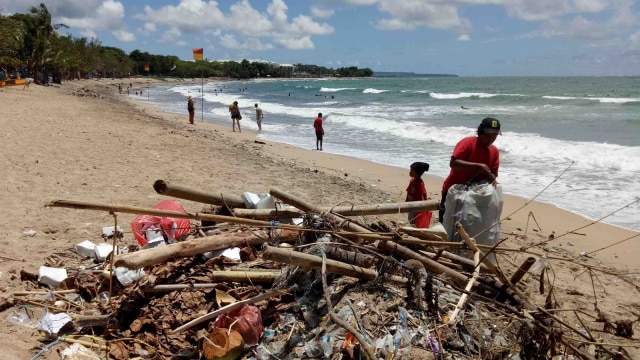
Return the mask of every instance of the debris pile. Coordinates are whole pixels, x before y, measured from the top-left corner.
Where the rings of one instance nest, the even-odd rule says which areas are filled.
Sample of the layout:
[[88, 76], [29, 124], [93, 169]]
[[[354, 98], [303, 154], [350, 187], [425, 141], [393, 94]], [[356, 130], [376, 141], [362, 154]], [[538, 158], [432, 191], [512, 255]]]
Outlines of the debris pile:
[[[13, 299], [0, 300], [0, 307], [14, 307], [14, 324], [32, 324], [35, 317], [26, 310], [37, 306], [45, 310], [36, 325], [49, 342], [42, 352], [63, 341], [74, 345], [65, 349], [62, 358], [75, 359], [312, 359], [566, 359], [630, 359], [623, 347], [604, 341], [592, 331], [598, 321], [604, 332], [626, 339], [633, 338], [633, 321], [612, 321], [603, 314], [579, 328], [562, 320], [551, 287], [545, 307], [537, 306], [528, 299], [519, 280], [536, 276], [543, 282], [549, 259], [528, 257], [510, 277], [486, 256], [490, 249], [476, 245], [459, 223], [456, 228], [464, 243], [447, 242], [448, 235], [439, 224], [429, 229], [407, 228], [393, 221], [369, 220], [366, 215], [436, 210], [436, 201], [377, 205], [318, 208], [275, 188], [268, 195], [244, 194], [240, 197], [211, 194], [159, 181], [153, 186], [158, 193], [211, 205], [202, 212], [189, 213], [173, 204], [144, 208], [58, 200], [48, 206], [108, 211], [114, 214], [125, 213], [144, 215], [131, 223], [132, 233], [126, 233], [116, 224], [102, 230], [106, 243], [96, 245], [88, 241], [76, 245], [74, 253], [49, 258], [38, 274], [21, 273], [27, 291], [15, 292]], [[474, 256], [470, 259], [445, 250], [466, 247]], [[192, 219], [187, 230], [184, 219]], [[101, 247], [110, 249], [105, 256]]]

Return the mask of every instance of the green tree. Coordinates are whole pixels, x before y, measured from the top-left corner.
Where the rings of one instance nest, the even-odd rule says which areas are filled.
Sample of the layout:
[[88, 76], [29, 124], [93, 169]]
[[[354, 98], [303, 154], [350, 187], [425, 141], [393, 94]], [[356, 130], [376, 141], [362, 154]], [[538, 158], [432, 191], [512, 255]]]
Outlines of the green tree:
[[17, 20], [5, 17], [0, 14], [0, 65], [5, 66], [16, 66], [20, 65], [21, 60], [19, 57], [20, 49], [23, 43], [26, 30], [25, 29], [23, 23]]

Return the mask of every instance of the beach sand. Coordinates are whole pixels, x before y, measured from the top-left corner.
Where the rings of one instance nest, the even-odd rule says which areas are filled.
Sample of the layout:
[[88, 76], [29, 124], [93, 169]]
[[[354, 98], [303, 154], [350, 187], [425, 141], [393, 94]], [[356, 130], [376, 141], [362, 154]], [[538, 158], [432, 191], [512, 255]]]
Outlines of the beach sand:
[[[36, 273], [48, 255], [68, 252], [76, 244], [86, 240], [101, 243], [102, 226], [113, 226], [114, 218], [105, 212], [44, 207], [48, 202], [59, 199], [148, 207], [168, 198], [156, 194], [151, 185], [158, 179], [206, 191], [239, 195], [244, 192], [268, 193], [270, 188], [277, 187], [316, 205], [365, 204], [403, 201], [410, 171], [331, 154], [331, 138], [326, 138], [323, 153], [272, 142], [257, 143], [257, 134], [249, 131], [231, 132], [231, 119], [223, 119], [228, 126], [198, 122], [189, 126], [186, 108], [183, 116], [161, 113], [144, 103], [144, 95], [135, 102], [118, 93], [118, 80], [80, 80], [49, 87], [32, 85], [29, 92], [18, 86], [0, 89], [1, 119], [0, 164], [4, 176], [0, 193], [0, 297], [10, 297], [14, 291], [26, 289], [20, 278], [20, 269]], [[553, 206], [506, 195], [502, 231], [506, 247], [518, 248], [547, 239], [553, 230], [557, 238], [541, 248], [530, 249], [534, 254], [549, 254], [553, 271], [547, 271], [557, 300], [563, 308], [581, 309], [595, 316], [594, 303], [613, 319], [636, 319], [632, 312], [640, 315], [637, 289], [618, 278], [603, 274], [599, 268], [640, 274], [640, 261], [638, 254], [639, 233], [592, 221]], [[24, 359], [35, 355], [33, 348], [39, 344], [37, 330], [7, 322], [10, 309], [0, 313], [0, 345], [5, 359]], [[543, 305], [545, 296], [538, 294], [538, 280], [527, 276], [519, 286], [537, 305]], [[514, 252], [500, 258], [500, 264], [508, 275], [530, 255]], [[439, 200], [442, 179], [426, 176], [425, 181], [431, 197]], [[125, 230], [125, 239], [133, 240], [128, 224], [136, 215], [118, 214], [117, 221]], [[128, 79], [123, 84], [133, 83], [134, 90], [155, 84], [158, 80]], [[201, 211], [205, 205], [179, 199], [187, 211]], [[602, 332], [596, 332], [604, 341], [629, 344]], [[406, 214], [382, 216], [389, 220], [405, 221]], [[587, 257], [578, 257], [581, 251], [591, 252], [621, 242]], [[43, 355], [40, 359], [60, 359], [56, 352]], [[562, 313], [571, 324], [580, 328], [578, 320]], [[103, 98], [72, 95], [80, 92], [84, 94], [104, 94]], [[640, 275], [622, 277], [640, 284]], [[585, 321], [597, 329], [603, 328], [586, 316]], [[583, 265], [595, 267], [593, 279]], [[309, 145], [314, 146], [314, 134], [310, 130]], [[28, 230], [36, 230], [36, 236], [24, 235]], [[638, 323], [633, 341], [638, 342]], [[638, 349], [627, 348], [632, 354]], [[625, 216], [623, 210], [615, 216]], [[574, 262], [560, 261], [575, 258]]]

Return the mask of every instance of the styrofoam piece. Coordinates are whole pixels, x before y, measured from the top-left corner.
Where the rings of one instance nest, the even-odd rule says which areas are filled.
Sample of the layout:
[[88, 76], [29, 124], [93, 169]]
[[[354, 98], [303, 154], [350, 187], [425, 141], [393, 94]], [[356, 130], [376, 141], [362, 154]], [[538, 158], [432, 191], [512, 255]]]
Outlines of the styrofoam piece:
[[[111, 244], [101, 243], [103, 244], [99, 244], [94, 247], [94, 255], [97, 261], [105, 261], [108, 256], [113, 250], [113, 246]], [[117, 246], [116, 248], [116, 255], [117, 253]]]
[[299, 226], [301, 226], [303, 224], [304, 220], [303, 218], [292, 218], [291, 220], [292, 224]]
[[51, 267], [41, 266], [39, 270], [38, 282], [44, 284], [49, 285], [53, 287], [57, 287], [61, 282], [67, 278], [67, 270], [64, 268], [55, 268]]
[[152, 242], [160, 240], [164, 240], [163, 231], [162, 229], [147, 229], [145, 233], [147, 241]]
[[[102, 236], [108, 237], [113, 236], [115, 231], [114, 232], [115, 228], [114, 226], [107, 226], [102, 228]], [[123, 231], [122, 227], [120, 226], [117, 227], [118, 232], [122, 233]]]
[[152, 241], [150, 241], [146, 244], [143, 247], [143, 249], [155, 248], [156, 247], [165, 246], [166, 244], [166, 242], [162, 236], [159, 238], [157, 238]]
[[253, 209], [255, 209], [257, 204], [260, 200], [260, 198], [257, 194], [249, 192], [244, 192], [241, 196], [246, 208]]
[[[256, 205], [257, 210], [258, 209], [274, 209], [276, 205], [276, 200], [273, 196], [266, 194], [266, 195], [267, 196], [260, 196], [259, 195], [260, 199]], [[265, 195], [264, 193], [260, 195]]]
[[94, 249], [96, 245], [92, 242], [88, 240], [86, 240], [74, 246], [74, 247], [77, 253], [82, 256], [87, 257], [93, 257], [95, 253]]
[[241, 249], [238, 247], [232, 247], [234, 248], [230, 248], [222, 250], [216, 250], [204, 253], [204, 257], [208, 259], [221, 256], [225, 256], [226, 257], [237, 261], [241, 261], [240, 254]]

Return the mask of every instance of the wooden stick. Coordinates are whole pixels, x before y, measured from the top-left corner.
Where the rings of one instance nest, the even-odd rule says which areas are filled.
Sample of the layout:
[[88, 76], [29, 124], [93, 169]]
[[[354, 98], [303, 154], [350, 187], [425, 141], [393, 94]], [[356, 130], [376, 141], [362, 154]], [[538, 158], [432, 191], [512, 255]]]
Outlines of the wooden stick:
[[[324, 207], [318, 209], [323, 212], [329, 212], [345, 216], [360, 216], [390, 214], [405, 213], [419, 211], [433, 211], [439, 208], [439, 200], [426, 200], [422, 201], [395, 203], [389, 203], [365, 205], [337, 206], [332, 208]], [[293, 208], [273, 209], [234, 209], [235, 216], [260, 219], [270, 219], [275, 217], [286, 218], [293, 218], [303, 216], [305, 212], [294, 207]]]
[[210, 192], [205, 192], [184, 186], [168, 183], [163, 180], [156, 180], [153, 185], [154, 190], [159, 194], [202, 203], [223, 206], [228, 206], [234, 208], [244, 208], [245, 205], [241, 197], [222, 193], [218, 194]]
[[479, 251], [474, 252], [474, 262], [475, 266], [472, 277], [465, 287], [465, 292], [461, 296], [452, 314], [447, 323], [448, 324], [454, 324], [455, 321], [459, 312], [464, 306], [468, 297], [468, 293], [473, 287], [479, 275], [480, 255]]
[[[136, 214], [143, 214], [154, 215], [164, 217], [170, 217], [191, 219], [198, 220], [205, 220], [217, 222], [226, 222], [250, 226], [263, 227], [275, 227], [270, 222], [229, 216], [217, 215], [201, 213], [194, 213], [131, 206], [117, 205], [70, 200], [57, 200], [44, 205], [47, 207], [62, 207], [75, 209], [92, 210]], [[293, 225], [281, 224], [276, 227], [279, 229], [286, 229], [299, 231], [300, 227]]]
[[243, 306], [246, 304], [250, 304], [275, 296], [285, 294], [285, 292], [279, 291], [272, 291], [267, 293], [262, 294], [249, 299], [243, 300], [223, 307], [215, 311], [209, 313], [193, 320], [171, 331], [174, 334], [187, 329], [198, 324], [213, 318], [217, 316], [228, 312], [232, 310]]
[[536, 259], [532, 257], [528, 257], [522, 264], [518, 269], [512, 276], [510, 279], [511, 283], [515, 285], [527, 272], [534, 263], [535, 263]]
[[[320, 270], [322, 266], [322, 259], [321, 257], [290, 250], [281, 249], [273, 247], [267, 247], [262, 256], [264, 260], [271, 260], [279, 262], [302, 267], [308, 269]], [[327, 260], [328, 272], [366, 280], [372, 280], [377, 278], [378, 274], [375, 270], [367, 269], [333, 260]]]
[[459, 221], [455, 223], [458, 233], [467, 245], [475, 252], [479, 252], [483, 259], [483, 263], [486, 265], [490, 272], [497, 276], [499, 280], [513, 290], [521, 299], [520, 299], [532, 309], [534, 308], [533, 306], [526, 296], [510, 282], [510, 280], [503, 274], [501, 270], [496, 267], [475, 244], [468, 235], [462, 226], [462, 225]]
[[64, 294], [77, 293], [77, 289], [73, 289], [69, 290], [64, 290], [44, 291], [17, 291], [13, 293], [14, 296], [18, 296], [37, 295], [46, 295], [50, 293], [59, 294]]
[[[228, 274], [215, 274], [212, 276], [214, 280], [222, 282], [240, 282], [263, 283], [272, 283], [280, 276], [272, 273], [264, 273], [246, 274], [239, 272], [223, 272]], [[169, 292], [183, 290], [192, 290], [190, 289], [199, 290], [213, 288], [221, 284], [217, 283], [204, 283], [202, 284], [164, 284], [147, 287], [142, 288], [143, 292], [148, 293], [152, 293]], [[219, 273], [224, 273], [222, 272], [216, 272]]]
[[257, 245], [266, 242], [268, 238], [268, 234], [261, 232], [255, 233], [246, 231], [239, 233], [225, 233], [208, 237], [188, 240], [155, 248], [145, 249], [120, 255], [115, 258], [115, 266], [123, 266], [129, 269], [137, 269], [142, 268], [176, 258], [193, 256], [201, 254], [208, 251], [220, 250], [238, 246], [245, 242], [249, 245]]

